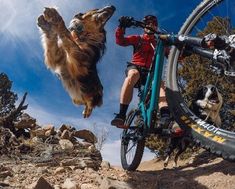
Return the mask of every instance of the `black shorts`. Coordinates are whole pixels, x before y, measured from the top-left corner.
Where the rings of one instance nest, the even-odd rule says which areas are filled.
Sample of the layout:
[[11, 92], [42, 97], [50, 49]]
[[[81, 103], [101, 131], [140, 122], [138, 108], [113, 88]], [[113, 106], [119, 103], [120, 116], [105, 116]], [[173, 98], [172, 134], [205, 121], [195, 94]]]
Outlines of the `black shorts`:
[[126, 76], [128, 75], [128, 71], [132, 69], [134, 69], [138, 70], [138, 71], [140, 74], [140, 78], [135, 85], [135, 88], [139, 88], [141, 85], [145, 85], [147, 77], [149, 71], [150, 70], [144, 67], [139, 66], [131, 63], [129, 63], [128, 62], [127, 67], [125, 71]]

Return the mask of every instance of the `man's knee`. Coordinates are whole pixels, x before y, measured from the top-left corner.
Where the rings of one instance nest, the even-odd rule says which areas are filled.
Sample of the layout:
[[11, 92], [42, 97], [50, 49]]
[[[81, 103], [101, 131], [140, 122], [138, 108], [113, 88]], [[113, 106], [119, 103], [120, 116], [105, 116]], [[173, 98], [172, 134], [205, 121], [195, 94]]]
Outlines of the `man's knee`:
[[139, 71], [135, 69], [131, 69], [130, 71], [129, 69], [126, 79], [127, 79], [129, 84], [134, 85], [135, 85], [138, 80], [139, 80], [140, 76], [140, 75]]

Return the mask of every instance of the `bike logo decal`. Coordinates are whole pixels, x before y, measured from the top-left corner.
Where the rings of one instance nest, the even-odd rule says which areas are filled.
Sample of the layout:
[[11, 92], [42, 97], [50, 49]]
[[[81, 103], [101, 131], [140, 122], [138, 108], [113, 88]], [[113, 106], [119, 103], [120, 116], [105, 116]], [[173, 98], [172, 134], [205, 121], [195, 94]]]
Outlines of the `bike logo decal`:
[[[223, 143], [227, 140], [226, 139], [220, 136], [216, 135], [216, 133], [219, 129], [212, 125], [208, 124], [204, 121], [203, 121], [195, 116], [191, 116], [189, 120], [189, 118], [185, 116], [181, 116], [180, 118], [184, 123], [185, 124], [189, 127], [193, 129], [193, 130], [207, 138], [209, 138], [214, 141], [219, 143]], [[191, 121], [191, 119], [197, 123], [197, 124]]]

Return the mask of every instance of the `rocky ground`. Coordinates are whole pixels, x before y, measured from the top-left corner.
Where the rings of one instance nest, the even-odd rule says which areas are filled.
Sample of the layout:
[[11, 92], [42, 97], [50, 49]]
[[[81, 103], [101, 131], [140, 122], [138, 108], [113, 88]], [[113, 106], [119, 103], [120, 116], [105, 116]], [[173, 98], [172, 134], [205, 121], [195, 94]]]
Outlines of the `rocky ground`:
[[119, 167], [112, 166], [107, 162], [102, 160], [100, 152], [96, 149], [95, 144], [97, 140], [93, 133], [87, 130], [77, 130], [67, 125], [63, 125], [57, 130], [51, 125], [43, 127], [37, 126], [26, 127], [24, 124], [17, 126], [30, 132], [28, 137], [24, 132], [26, 136], [17, 138], [6, 128], [0, 127], [0, 188], [13, 189], [190, 189], [235, 189], [235, 164], [216, 157], [207, 152], [203, 151], [195, 157], [193, 161], [179, 161], [179, 167], [175, 170], [170, 164], [167, 169], [163, 170], [163, 162], [157, 158], [150, 161], [141, 163], [137, 171], [133, 172], [125, 171]]
[[55, 162], [39, 163], [29, 162], [26, 160], [15, 160], [7, 158], [1, 158], [0, 175], [0, 188], [19, 189], [84, 189], [149, 189], [197, 189], [235, 189], [235, 168], [234, 164], [223, 160], [219, 158], [212, 157], [207, 154], [199, 157], [192, 164], [188, 164], [184, 161], [180, 161], [180, 167], [176, 169], [170, 167], [166, 170], [162, 170], [162, 162], [156, 159], [142, 163], [137, 171], [133, 172], [124, 171], [120, 168], [110, 166], [108, 162], [102, 162], [100, 167], [97, 171], [91, 165], [89, 166], [80, 159], [80, 161], [73, 161], [68, 158], [63, 160], [64, 164]]

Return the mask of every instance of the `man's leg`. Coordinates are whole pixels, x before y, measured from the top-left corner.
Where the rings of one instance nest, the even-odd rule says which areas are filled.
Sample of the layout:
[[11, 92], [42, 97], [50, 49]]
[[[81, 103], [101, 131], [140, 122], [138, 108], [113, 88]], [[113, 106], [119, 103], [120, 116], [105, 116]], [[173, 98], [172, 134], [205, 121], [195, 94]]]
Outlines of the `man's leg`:
[[136, 69], [132, 69], [128, 70], [127, 76], [124, 81], [122, 87], [120, 97], [120, 110], [118, 114], [116, 116], [111, 122], [111, 124], [116, 126], [121, 125], [123, 125], [125, 120], [127, 110], [130, 103], [132, 99], [133, 95], [133, 90], [135, 85], [139, 79], [140, 78], [140, 74], [138, 70]]
[[164, 125], [169, 123], [171, 115], [170, 117], [170, 113], [166, 99], [165, 88], [164, 82], [162, 80], [160, 89], [159, 102], [159, 108], [161, 123], [162, 124]]

